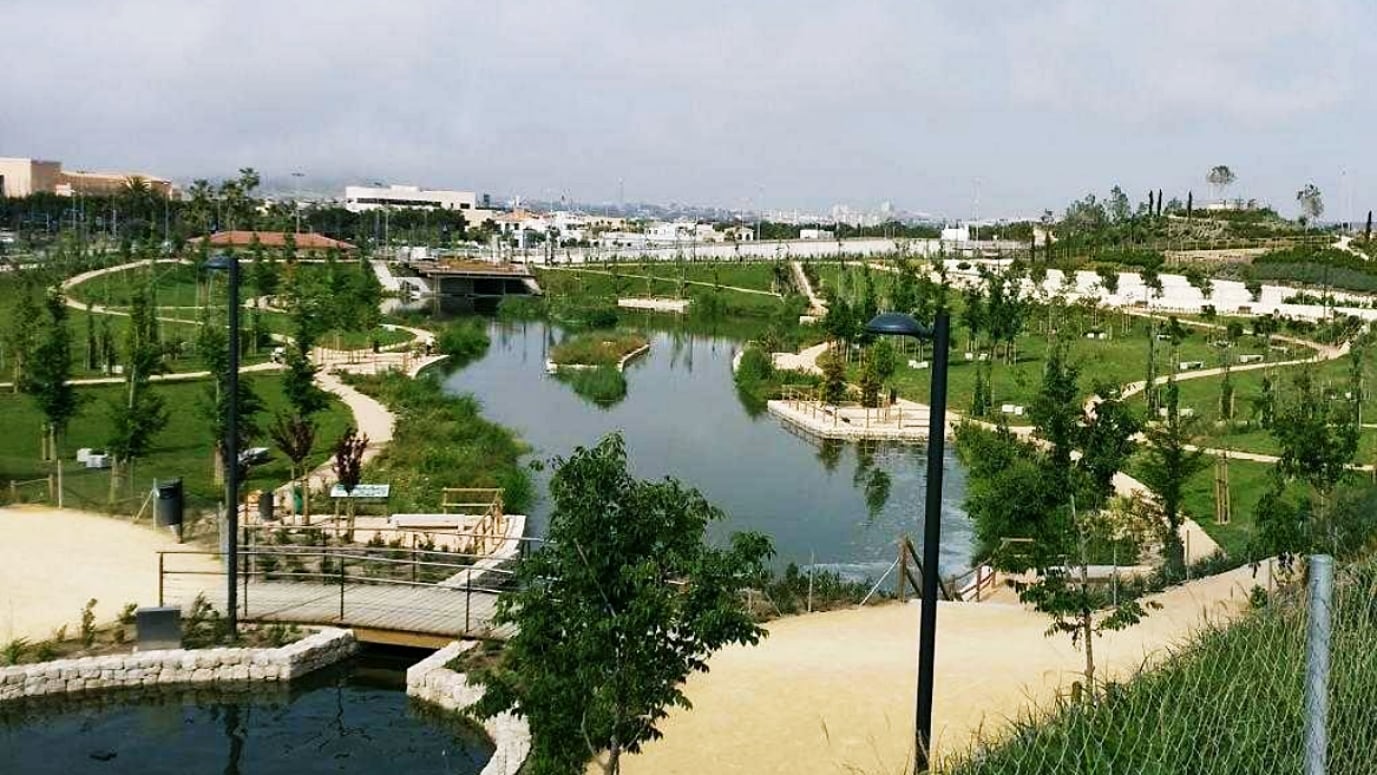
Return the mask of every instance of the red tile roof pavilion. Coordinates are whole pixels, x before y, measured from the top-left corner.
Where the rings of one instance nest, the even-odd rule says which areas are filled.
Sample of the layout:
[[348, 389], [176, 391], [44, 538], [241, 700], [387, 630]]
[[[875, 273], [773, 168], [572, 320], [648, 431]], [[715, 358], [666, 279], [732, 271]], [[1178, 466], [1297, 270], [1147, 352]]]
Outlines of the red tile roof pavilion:
[[[278, 232], [235, 230], [214, 233], [207, 238], [198, 238], [202, 240], [208, 240], [210, 245], [216, 247], [225, 247], [246, 248], [252, 246], [255, 234], [259, 243], [265, 247], [281, 247], [285, 245], [287, 232]], [[354, 250], [356, 246], [350, 243], [333, 239], [317, 233], [294, 233], [296, 245], [299, 250], [327, 250], [333, 248], [345, 251]]]

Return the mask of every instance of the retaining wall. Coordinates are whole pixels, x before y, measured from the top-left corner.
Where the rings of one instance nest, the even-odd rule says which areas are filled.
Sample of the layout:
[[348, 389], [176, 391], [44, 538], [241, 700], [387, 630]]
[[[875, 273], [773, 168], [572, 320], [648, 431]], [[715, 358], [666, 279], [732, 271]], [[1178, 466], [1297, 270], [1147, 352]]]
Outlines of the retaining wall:
[[297, 642], [276, 648], [219, 648], [199, 650], [161, 650], [53, 661], [0, 668], [0, 702], [32, 697], [117, 688], [191, 684], [223, 684], [225, 688], [257, 682], [284, 682], [337, 662], [353, 653], [357, 646], [352, 630], [329, 628], [314, 633]]
[[[469, 683], [466, 675], [446, 668], [447, 663], [464, 651], [476, 645], [472, 640], [452, 643], [407, 670], [407, 695], [452, 711], [460, 711], [475, 703], [482, 696], [483, 690], [479, 686]], [[530, 751], [530, 730], [525, 719], [508, 711], [482, 723], [496, 747], [493, 756], [479, 775], [515, 775], [524, 763]]]

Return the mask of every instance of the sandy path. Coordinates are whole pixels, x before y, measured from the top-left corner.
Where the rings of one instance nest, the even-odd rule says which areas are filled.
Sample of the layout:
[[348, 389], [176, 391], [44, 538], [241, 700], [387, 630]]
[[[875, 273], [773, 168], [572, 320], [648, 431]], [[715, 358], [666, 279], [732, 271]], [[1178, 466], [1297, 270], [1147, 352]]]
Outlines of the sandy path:
[[[623, 770], [630, 775], [641, 773], [901, 773], [912, 752], [918, 604], [845, 610], [783, 619], [769, 625], [770, 637], [754, 648], [731, 647], [710, 658], [710, 673], [692, 676], [686, 688], [694, 709], [672, 711], [661, 727], [666, 737], [646, 746], [642, 754], [623, 759]], [[1008, 718], [1051, 700], [1059, 687], [1068, 687], [1084, 664], [1066, 637], [1046, 638], [1047, 618], [1014, 605], [941, 603], [939, 618], [934, 729], [939, 756], [965, 748], [977, 731], [997, 732]], [[1237, 615], [1254, 580], [1246, 568], [1177, 588], [1154, 597], [1165, 606], [1136, 627], [1096, 640], [1097, 661], [1121, 677], [1198, 626], [1206, 615], [1215, 619]]]
[[[0, 643], [20, 636], [35, 642], [49, 637], [54, 629], [66, 624], [70, 633], [78, 630], [82, 606], [93, 597], [99, 601], [95, 610], [98, 623], [112, 621], [126, 603], [157, 605], [157, 550], [190, 551], [193, 547], [177, 544], [171, 535], [147, 526], [81, 511], [28, 506], [0, 508]], [[178, 558], [178, 569], [218, 570], [218, 563], [208, 556]]]

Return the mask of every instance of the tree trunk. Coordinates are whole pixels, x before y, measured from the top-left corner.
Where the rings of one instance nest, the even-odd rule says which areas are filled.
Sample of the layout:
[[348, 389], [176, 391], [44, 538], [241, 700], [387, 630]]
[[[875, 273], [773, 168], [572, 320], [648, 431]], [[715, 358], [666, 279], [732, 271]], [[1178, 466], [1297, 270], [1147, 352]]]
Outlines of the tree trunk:
[[57, 435], [54, 429], [51, 446], [53, 460], [56, 471], [57, 491], [57, 504], [59, 508], [64, 508], [62, 459], [60, 454]]
[[1093, 705], [1095, 701], [1095, 688], [1094, 684], [1095, 670], [1093, 644], [1093, 618], [1088, 599], [1088, 573], [1086, 551], [1085, 533], [1081, 529], [1079, 537], [1080, 561], [1080, 588], [1082, 604], [1081, 622], [1082, 634], [1084, 638], [1086, 665], [1085, 670], [1086, 692], [1089, 702]]

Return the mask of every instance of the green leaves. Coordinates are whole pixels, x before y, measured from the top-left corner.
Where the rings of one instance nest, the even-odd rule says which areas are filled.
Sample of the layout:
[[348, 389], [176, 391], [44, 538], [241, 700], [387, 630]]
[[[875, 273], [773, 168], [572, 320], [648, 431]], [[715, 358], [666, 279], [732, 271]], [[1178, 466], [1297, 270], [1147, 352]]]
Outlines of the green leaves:
[[591, 449], [578, 448], [570, 458], [559, 461], [549, 488], [554, 505], [547, 543], [524, 560], [517, 570], [518, 589], [500, 599], [497, 621], [517, 625], [501, 665], [478, 674], [486, 690], [476, 712], [486, 717], [512, 708], [529, 718], [534, 744], [528, 765], [534, 773], [580, 772], [591, 757], [605, 750], [613, 758], [659, 736], [656, 726], [670, 707], [690, 706], [680, 687], [691, 672], [706, 670], [709, 655], [728, 643], [754, 644], [765, 634], [742, 604], [741, 591], [764, 580], [772, 546], [763, 534], [736, 534], [727, 548], [711, 548], [704, 543], [707, 526], [724, 515], [698, 492], [672, 479], [646, 483], [630, 476], [623, 439], [615, 433]]

